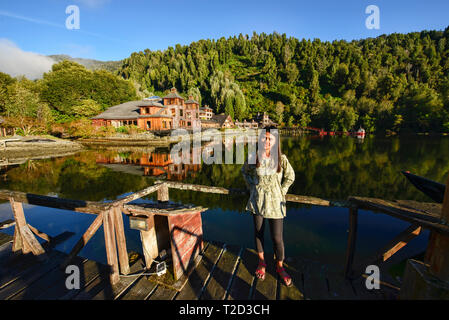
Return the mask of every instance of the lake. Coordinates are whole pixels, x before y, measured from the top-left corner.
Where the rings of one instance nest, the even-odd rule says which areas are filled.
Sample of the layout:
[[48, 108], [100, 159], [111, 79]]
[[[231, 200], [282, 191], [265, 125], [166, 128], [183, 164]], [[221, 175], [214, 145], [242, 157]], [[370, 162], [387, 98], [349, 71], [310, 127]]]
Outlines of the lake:
[[[350, 195], [394, 199], [406, 199], [431, 202], [429, 198], [413, 187], [400, 172], [404, 169], [444, 184], [449, 170], [449, 137], [414, 136], [410, 137], [367, 137], [363, 140], [350, 137], [335, 137], [301, 136], [282, 138], [282, 152], [286, 154], [296, 173], [296, 180], [289, 190], [290, 194], [307, 195], [329, 199], [345, 199]], [[240, 172], [241, 165], [176, 165], [172, 164], [168, 148], [109, 148], [84, 151], [65, 157], [29, 161], [20, 165], [1, 168], [0, 188], [72, 199], [99, 201], [113, 200], [153, 184], [155, 180], [168, 180], [223, 187], [244, 188], [244, 182]], [[287, 256], [299, 256], [341, 266], [344, 262], [348, 228], [348, 210], [343, 208], [312, 207], [289, 203], [284, 226], [284, 238]], [[170, 200], [195, 204], [210, 208], [202, 214], [204, 238], [254, 248], [252, 217], [243, 211], [248, 198], [181, 191], [170, 189]], [[54, 237], [66, 230], [76, 234], [59, 245], [57, 249], [68, 252], [94, 219], [93, 215], [40, 207], [24, 205], [25, 214], [30, 224]], [[389, 216], [360, 210], [359, 220], [356, 261], [370, 255], [407, 227], [407, 223]], [[106, 263], [103, 232], [101, 228], [81, 252], [80, 256]], [[425, 231], [394, 257], [393, 262], [420, 254], [426, 249], [429, 232]], [[125, 218], [128, 251], [142, 252], [138, 231], [129, 229], [129, 221]], [[9, 203], [4, 201], [0, 206], [0, 222], [13, 217]], [[265, 233], [267, 252], [273, 253], [268, 226]], [[13, 235], [13, 227], [3, 231]]]

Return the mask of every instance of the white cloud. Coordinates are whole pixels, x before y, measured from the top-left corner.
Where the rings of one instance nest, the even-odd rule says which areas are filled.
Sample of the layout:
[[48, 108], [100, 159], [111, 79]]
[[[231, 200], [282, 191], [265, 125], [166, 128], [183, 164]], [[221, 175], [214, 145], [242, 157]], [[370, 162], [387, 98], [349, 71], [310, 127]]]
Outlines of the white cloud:
[[34, 79], [41, 78], [44, 72], [48, 72], [56, 61], [48, 57], [36, 53], [23, 51], [8, 39], [0, 39], [0, 72], [7, 73], [14, 77], [23, 75], [29, 79]]

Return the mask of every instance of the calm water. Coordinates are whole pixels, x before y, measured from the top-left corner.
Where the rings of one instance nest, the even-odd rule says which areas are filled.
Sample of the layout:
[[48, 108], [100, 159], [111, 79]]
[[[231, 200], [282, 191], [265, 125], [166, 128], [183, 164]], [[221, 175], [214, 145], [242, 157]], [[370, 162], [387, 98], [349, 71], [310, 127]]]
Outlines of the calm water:
[[[282, 138], [282, 149], [289, 159], [296, 173], [296, 180], [288, 193], [335, 199], [345, 199], [351, 195], [375, 197], [387, 199], [410, 199], [422, 201], [432, 201], [415, 189], [399, 172], [407, 170], [443, 183], [449, 171], [449, 137], [404, 137], [384, 138], [368, 137], [362, 141], [348, 137], [314, 137]], [[240, 165], [192, 165], [176, 166], [171, 163], [168, 149], [119, 149], [86, 150], [72, 156], [28, 162], [20, 165], [1, 169], [0, 188], [67, 198], [98, 201], [111, 200], [153, 184], [156, 179], [163, 179], [215, 186], [242, 188], [244, 183], [240, 173]], [[284, 226], [284, 236], [287, 256], [301, 256], [328, 263], [343, 264], [348, 230], [348, 209], [336, 208], [311, 207], [289, 204]], [[170, 200], [200, 205], [210, 208], [203, 215], [203, 229], [205, 238], [253, 248], [252, 218], [243, 211], [248, 198], [170, 190]], [[53, 237], [67, 230], [76, 234], [59, 245], [57, 249], [68, 252], [96, 216], [68, 211], [25, 205], [25, 213], [29, 223]], [[360, 211], [356, 260], [372, 253], [409, 225], [406, 223], [383, 214]], [[102, 262], [106, 262], [103, 233], [101, 228], [83, 250], [80, 255]], [[427, 230], [404, 248], [395, 260], [416, 255], [425, 250], [428, 236]], [[129, 229], [128, 219], [124, 218], [129, 249], [142, 252], [138, 231]], [[0, 221], [13, 217], [8, 203], [1, 203], [0, 208]], [[268, 226], [266, 232], [267, 251], [272, 252]], [[5, 232], [12, 234], [14, 228], [9, 228]]]

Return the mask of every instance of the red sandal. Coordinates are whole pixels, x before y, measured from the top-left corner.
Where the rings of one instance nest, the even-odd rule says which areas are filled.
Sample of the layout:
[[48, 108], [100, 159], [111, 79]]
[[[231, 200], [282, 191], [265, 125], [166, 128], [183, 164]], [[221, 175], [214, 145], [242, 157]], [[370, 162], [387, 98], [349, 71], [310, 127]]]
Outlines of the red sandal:
[[265, 278], [265, 271], [262, 271], [262, 268], [266, 268], [267, 266], [265, 262], [261, 261], [260, 260], [257, 268], [255, 272], [257, 278], [261, 281], [263, 281]]
[[[283, 267], [276, 266], [276, 271], [278, 274], [283, 280], [284, 284], [288, 287], [292, 286], [293, 282], [292, 279], [287, 273]], [[290, 283], [288, 284], [287, 285], [287, 280], [290, 279]], [[283, 272], [285, 275], [284, 277], [282, 274]]]

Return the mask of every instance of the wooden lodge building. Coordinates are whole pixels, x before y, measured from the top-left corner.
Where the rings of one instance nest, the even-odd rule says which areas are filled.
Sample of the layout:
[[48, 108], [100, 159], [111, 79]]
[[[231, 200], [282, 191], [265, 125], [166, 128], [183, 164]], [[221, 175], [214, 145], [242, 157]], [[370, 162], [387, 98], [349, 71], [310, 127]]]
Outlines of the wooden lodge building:
[[102, 126], [111, 126], [118, 127], [128, 125], [135, 125], [144, 130], [153, 131], [162, 131], [180, 128], [191, 129], [197, 129], [201, 128], [200, 112], [199, 104], [191, 95], [187, 101], [182, 96], [178, 94], [176, 88], [172, 88], [170, 93], [163, 98], [153, 97], [138, 101], [132, 101], [108, 108], [105, 112], [91, 118], [93, 125]]

